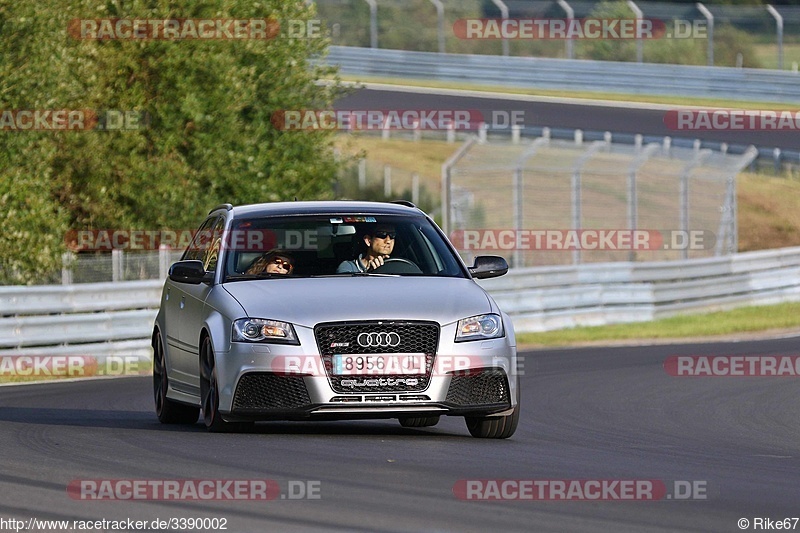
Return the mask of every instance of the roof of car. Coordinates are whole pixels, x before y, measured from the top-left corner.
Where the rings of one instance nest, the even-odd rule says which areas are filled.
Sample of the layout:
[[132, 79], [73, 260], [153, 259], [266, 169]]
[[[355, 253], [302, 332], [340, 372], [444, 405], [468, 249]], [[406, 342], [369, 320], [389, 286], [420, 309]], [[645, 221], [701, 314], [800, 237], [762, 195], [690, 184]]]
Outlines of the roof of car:
[[[400, 204], [392, 203], [338, 200], [340, 201], [309, 201], [279, 202], [245, 205], [232, 207], [233, 215], [238, 218], [244, 216], [258, 216], [323, 214], [362, 215], [366, 214], [397, 215], [423, 214], [418, 208]], [[217, 209], [226, 209], [221, 206]]]

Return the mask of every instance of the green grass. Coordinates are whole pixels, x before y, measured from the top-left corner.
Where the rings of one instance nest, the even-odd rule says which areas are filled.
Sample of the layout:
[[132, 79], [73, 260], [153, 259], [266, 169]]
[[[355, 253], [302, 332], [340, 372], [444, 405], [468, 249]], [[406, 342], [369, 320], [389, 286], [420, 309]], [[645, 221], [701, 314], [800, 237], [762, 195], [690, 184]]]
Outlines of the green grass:
[[[758, 44], [754, 46], [756, 57], [764, 68], [773, 69], [778, 69], [778, 59], [777, 44], [772, 43], [770, 44]], [[791, 70], [793, 61], [800, 64], [800, 43], [784, 43], [783, 50], [784, 59], [783, 66], [783, 70]]]
[[800, 303], [785, 303], [775, 305], [745, 307], [729, 311], [723, 311], [704, 314], [684, 315], [648, 322], [592, 327], [582, 327], [538, 333], [517, 333], [517, 345], [567, 346], [584, 343], [631, 340], [641, 340], [704, 337], [800, 328]]

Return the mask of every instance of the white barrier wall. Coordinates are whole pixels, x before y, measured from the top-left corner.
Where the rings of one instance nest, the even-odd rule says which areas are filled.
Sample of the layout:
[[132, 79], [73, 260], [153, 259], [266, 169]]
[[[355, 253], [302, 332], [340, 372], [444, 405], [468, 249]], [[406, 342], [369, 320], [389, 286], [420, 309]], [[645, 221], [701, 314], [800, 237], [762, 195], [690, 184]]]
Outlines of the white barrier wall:
[[505, 276], [480, 282], [493, 296], [501, 308], [512, 316], [517, 331], [525, 332], [544, 331], [580, 325], [599, 325], [627, 322], [647, 321], [683, 313], [707, 312], [751, 305], [761, 305], [800, 300], [800, 247], [752, 252], [719, 257], [679, 261], [640, 263], [622, 262], [559, 267], [535, 267], [512, 270]]
[[[800, 300], [800, 247], [743, 253], [730, 256], [667, 262], [635, 263], [622, 262], [552, 267], [535, 267], [512, 270], [505, 276], [480, 282], [512, 318], [518, 332], [543, 331], [579, 325], [597, 325], [650, 320], [687, 312], [691, 313]], [[0, 355], [110, 355], [151, 357], [149, 342], [163, 284], [162, 280], [32, 287], [0, 287]]]

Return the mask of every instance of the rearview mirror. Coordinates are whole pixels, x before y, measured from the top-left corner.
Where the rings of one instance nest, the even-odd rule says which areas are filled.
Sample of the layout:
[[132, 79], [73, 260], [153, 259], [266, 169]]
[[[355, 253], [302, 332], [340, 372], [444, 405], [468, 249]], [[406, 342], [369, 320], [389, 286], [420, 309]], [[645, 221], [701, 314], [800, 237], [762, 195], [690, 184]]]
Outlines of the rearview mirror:
[[497, 256], [479, 256], [475, 258], [473, 266], [468, 268], [473, 278], [482, 279], [491, 278], [501, 276], [507, 273], [509, 267], [507, 262], [503, 257]]
[[169, 270], [169, 279], [173, 281], [181, 283], [198, 284], [212, 279], [213, 273], [207, 273], [204, 268], [202, 261], [196, 260], [187, 260], [174, 263]]

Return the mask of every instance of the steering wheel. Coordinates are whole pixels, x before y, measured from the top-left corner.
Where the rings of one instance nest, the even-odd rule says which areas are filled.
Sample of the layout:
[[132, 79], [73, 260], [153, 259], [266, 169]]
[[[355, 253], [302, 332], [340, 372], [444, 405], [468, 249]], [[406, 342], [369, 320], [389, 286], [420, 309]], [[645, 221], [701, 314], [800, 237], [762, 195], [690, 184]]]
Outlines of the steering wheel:
[[403, 258], [389, 258], [385, 260], [383, 265], [373, 270], [374, 273], [397, 274], [421, 274], [422, 270], [417, 265], [411, 261]]

